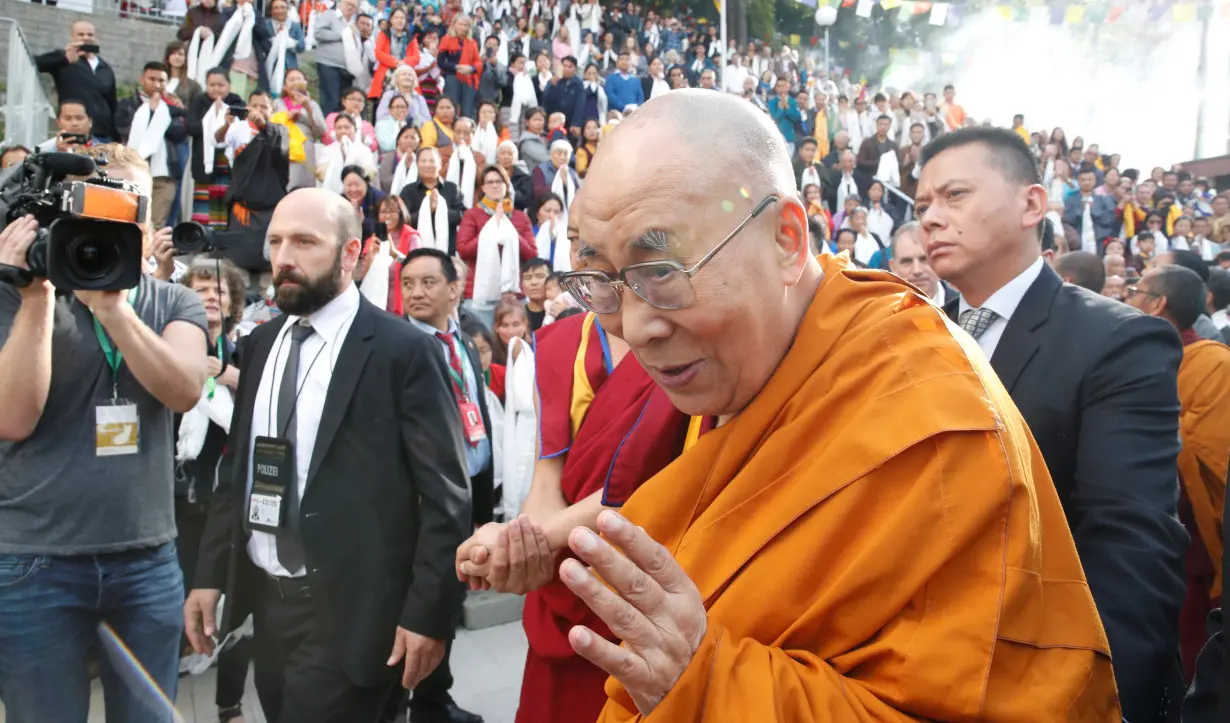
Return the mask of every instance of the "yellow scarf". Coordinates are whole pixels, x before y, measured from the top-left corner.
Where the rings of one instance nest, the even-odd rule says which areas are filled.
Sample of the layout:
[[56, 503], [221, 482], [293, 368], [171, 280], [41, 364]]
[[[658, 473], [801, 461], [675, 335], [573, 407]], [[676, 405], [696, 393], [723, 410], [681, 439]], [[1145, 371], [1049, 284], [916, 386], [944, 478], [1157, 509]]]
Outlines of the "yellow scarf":
[[[496, 209], [496, 201], [484, 195], [480, 202], [480, 204], [489, 215], [493, 215]], [[513, 209], [513, 205], [511, 199], [506, 196], [503, 200], [502, 204], [505, 215], [511, 216]]]

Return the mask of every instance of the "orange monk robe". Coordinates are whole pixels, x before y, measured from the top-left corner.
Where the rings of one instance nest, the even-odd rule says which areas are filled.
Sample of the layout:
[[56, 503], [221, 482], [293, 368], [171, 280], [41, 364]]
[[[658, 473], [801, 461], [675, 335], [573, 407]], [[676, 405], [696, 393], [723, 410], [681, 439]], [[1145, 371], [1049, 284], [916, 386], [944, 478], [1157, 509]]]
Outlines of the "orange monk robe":
[[1212, 563], [1213, 584], [1208, 597], [1215, 599], [1221, 597], [1222, 581], [1221, 577], [1223, 546], [1221, 535], [1227, 473], [1230, 462], [1230, 348], [1216, 341], [1202, 340], [1185, 346], [1183, 359], [1178, 372], [1178, 390], [1181, 407], [1180, 428], [1182, 446], [1178, 459], [1178, 466], [1184, 494], [1190, 503], [1198, 535]]
[[[1019, 413], [976, 345], [906, 283], [884, 272], [851, 270], [843, 257], [821, 256], [825, 278], [788, 354], [760, 394], [739, 415], [707, 435], [634, 493], [622, 512], [668, 548], [698, 587], [708, 611], [708, 629], [689, 666], [647, 721], [744, 723], [858, 721], [1121, 721], [1108, 644], [1045, 462]], [[636, 707], [619, 682], [608, 678], [603, 723], [637, 720]]]

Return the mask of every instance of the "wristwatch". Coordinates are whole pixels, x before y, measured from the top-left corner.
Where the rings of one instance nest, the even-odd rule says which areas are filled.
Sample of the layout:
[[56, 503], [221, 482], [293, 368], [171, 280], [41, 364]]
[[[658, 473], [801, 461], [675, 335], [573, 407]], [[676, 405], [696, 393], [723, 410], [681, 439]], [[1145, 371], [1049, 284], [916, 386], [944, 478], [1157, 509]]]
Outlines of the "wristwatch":
[[34, 280], [34, 276], [29, 270], [6, 264], [0, 263], [0, 281], [15, 287], [22, 288], [29, 286]]

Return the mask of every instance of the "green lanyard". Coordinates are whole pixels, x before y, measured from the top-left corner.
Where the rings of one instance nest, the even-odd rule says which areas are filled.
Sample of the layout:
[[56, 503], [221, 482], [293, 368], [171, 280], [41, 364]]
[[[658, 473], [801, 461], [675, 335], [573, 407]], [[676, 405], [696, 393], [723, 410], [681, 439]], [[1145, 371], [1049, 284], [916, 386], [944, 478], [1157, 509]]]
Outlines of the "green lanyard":
[[[205, 389], [206, 389], [208, 399], [212, 400], [215, 394], [217, 386], [216, 377], [207, 377]], [[224, 352], [223, 337], [219, 336], [217, 344], [217, 356], [220, 361], [223, 357]]]
[[[118, 372], [123, 360], [122, 350], [113, 347], [109, 338], [97, 318], [92, 316], [95, 332], [112, 373], [113, 387], [113, 399], [118, 397]], [[128, 291], [128, 303], [133, 307], [138, 297], [138, 288], [133, 288]]]

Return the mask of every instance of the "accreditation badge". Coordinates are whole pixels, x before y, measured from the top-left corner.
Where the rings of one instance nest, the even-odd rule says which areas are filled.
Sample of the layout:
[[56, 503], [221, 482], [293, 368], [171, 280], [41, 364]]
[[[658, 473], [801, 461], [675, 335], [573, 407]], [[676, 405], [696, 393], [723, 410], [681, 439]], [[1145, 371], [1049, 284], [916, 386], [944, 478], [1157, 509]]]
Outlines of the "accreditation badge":
[[115, 400], [96, 406], [96, 457], [137, 454], [139, 448], [139, 424], [137, 406], [122, 399]]

